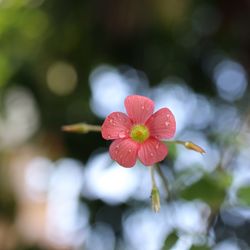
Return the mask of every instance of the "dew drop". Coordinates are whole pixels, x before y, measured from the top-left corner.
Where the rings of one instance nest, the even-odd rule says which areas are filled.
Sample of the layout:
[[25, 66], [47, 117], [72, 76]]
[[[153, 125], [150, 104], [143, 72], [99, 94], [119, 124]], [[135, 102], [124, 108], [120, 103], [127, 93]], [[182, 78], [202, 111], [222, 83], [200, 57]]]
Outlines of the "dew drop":
[[130, 153], [133, 151], [130, 149], [127, 151]]
[[159, 149], [159, 144], [160, 143], [156, 144], [155, 148], [158, 149]]
[[109, 135], [106, 137], [109, 139], [111, 139], [111, 136]]
[[145, 108], [144, 104], [143, 106], [142, 104], [141, 109], [144, 110]]
[[167, 127], [171, 124], [168, 122], [165, 123]]
[[170, 116], [171, 115], [167, 114], [167, 118], [170, 118]]
[[118, 134], [119, 138], [125, 138], [126, 136], [126, 135], [125, 131], [121, 130]]
[[151, 151], [150, 156], [154, 156], [154, 155]]
[[112, 124], [113, 123], [113, 119], [111, 119], [108, 121]]

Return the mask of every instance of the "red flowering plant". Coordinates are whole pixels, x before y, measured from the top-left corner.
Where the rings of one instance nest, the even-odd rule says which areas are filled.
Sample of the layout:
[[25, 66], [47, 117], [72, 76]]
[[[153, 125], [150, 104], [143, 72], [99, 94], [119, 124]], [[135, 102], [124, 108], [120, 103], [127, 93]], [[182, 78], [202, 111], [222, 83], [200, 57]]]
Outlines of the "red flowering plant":
[[[154, 165], [164, 160], [168, 153], [168, 149], [166, 143], [162, 140], [170, 139], [175, 135], [176, 129], [176, 122], [173, 113], [167, 108], [162, 108], [154, 113], [154, 102], [150, 99], [144, 96], [132, 95], [126, 98], [124, 102], [127, 114], [120, 112], [114, 112], [108, 115], [101, 127], [82, 123], [72, 125], [64, 126], [62, 130], [69, 132], [75, 132], [86, 133], [92, 131], [96, 131], [101, 132], [102, 136], [105, 140], [113, 140], [109, 149], [110, 157], [120, 165], [126, 168], [131, 168], [136, 164], [136, 160], [139, 159], [143, 165], [150, 166], [152, 182], [152, 188], [151, 197], [152, 207], [154, 211], [159, 211], [160, 207], [160, 199], [154, 176]], [[189, 141], [172, 141], [170, 142], [184, 145], [187, 149], [191, 149], [200, 153], [206, 153], [203, 149], [197, 145]], [[157, 165], [160, 175], [160, 177], [164, 179], [165, 177]]]

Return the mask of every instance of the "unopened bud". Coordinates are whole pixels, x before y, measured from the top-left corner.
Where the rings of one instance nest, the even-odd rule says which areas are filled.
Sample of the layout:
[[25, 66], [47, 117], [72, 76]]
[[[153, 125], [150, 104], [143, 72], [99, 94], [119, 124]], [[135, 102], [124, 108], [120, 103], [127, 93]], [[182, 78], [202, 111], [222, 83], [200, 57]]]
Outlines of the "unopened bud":
[[79, 133], [87, 133], [91, 131], [98, 132], [102, 131], [101, 130], [100, 126], [91, 125], [84, 123], [80, 123], [76, 124], [68, 125], [62, 127], [62, 130], [66, 132]]
[[202, 154], [205, 153], [205, 150], [199, 146], [190, 141], [188, 141], [183, 144], [187, 149], [188, 149], [198, 152]]
[[151, 202], [152, 210], [157, 213], [158, 212], [160, 211], [160, 196], [158, 188], [154, 185], [151, 192]]

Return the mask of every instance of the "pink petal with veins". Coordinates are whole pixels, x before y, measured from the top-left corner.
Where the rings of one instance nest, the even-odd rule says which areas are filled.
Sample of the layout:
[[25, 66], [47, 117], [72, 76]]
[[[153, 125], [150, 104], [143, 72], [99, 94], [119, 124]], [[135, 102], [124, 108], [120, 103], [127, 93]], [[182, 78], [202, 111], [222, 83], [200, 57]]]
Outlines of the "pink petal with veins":
[[150, 132], [150, 136], [152, 136], [158, 139], [168, 139], [173, 137], [175, 133], [176, 129], [176, 123], [175, 118], [172, 112], [167, 108], [162, 108], [153, 114], [148, 120], [145, 125], [147, 126]]
[[147, 166], [152, 165], [163, 160], [166, 156], [168, 152], [166, 145], [158, 140], [153, 138], [150, 138], [142, 144], [141, 143], [140, 148], [138, 152], [138, 156], [140, 160], [143, 164]]
[[109, 152], [112, 159], [116, 161], [122, 166], [128, 168], [132, 167], [134, 166], [136, 162], [139, 145], [137, 143], [130, 139], [119, 139], [114, 141], [113, 141], [111, 145], [110, 144]]
[[103, 124], [101, 129], [102, 137], [107, 140], [119, 139], [124, 138], [128, 138], [129, 136], [130, 130], [132, 126], [132, 122], [131, 121], [126, 114], [125, 114], [121, 112], [114, 112], [109, 115], [106, 118]]
[[146, 97], [137, 95], [131, 95], [126, 98], [124, 103], [129, 117], [133, 122], [134, 123], [144, 124], [147, 120], [152, 114], [154, 110], [154, 102], [150, 99]]

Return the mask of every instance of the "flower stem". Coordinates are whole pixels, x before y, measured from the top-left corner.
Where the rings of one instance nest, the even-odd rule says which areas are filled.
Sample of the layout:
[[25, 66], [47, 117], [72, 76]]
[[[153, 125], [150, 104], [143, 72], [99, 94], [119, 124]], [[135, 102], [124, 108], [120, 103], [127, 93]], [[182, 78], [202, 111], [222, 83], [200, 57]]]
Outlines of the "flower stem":
[[156, 185], [156, 183], [154, 173], [155, 167], [154, 164], [151, 168], [150, 166], [150, 172], [152, 184], [152, 187], [155, 187]]
[[86, 123], [79, 123], [77, 124], [67, 125], [62, 127], [62, 130], [66, 132], [79, 133], [97, 132], [101, 132], [101, 126], [88, 124]]
[[162, 180], [167, 196], [167, 201], [170, 201], [171, 199], [171, 193], [170, 193], [168, 181], [162, 170], [160, 166], [160, 164], [157, 164], [156, 168], [159, 175]]
[[159, 191], [156, 184], [154, 173], [154, 168], [155, 168], [153, 165], [151, 168], [150, 166], [150, 170], [152, 185], [151, 198], [151, 202], [152, 210], [155, 212], [159, 212], [160, 210], [160, 196]]

